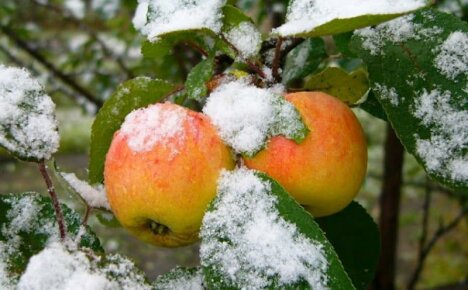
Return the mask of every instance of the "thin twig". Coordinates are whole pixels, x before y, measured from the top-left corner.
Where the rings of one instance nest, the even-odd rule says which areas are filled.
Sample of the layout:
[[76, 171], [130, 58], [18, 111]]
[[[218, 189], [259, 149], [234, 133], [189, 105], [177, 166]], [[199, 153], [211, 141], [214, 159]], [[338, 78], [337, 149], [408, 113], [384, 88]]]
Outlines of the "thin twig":
[[185, 41], [184, 43], [189, 46], [196, 50], [197, 51], [201, 54], [206, 57], [208, 56], [208, 52], [202, 47], [196, 43], [192, 41]]
[[58, 223], [60, 235], [61, 240], [64, 241], [66, 237], [66, 231], [65, 227], [63, 214], [61, 208], [56, 192], [50, 177], [47, 171], [46, 165], [44, 160], [43, 160], [39, 162], [39, 169], [43, 177], [47, 187], [48, 192], [52, 200], [53, 206], [55, 211], [57, 223]]
[[281, 37], [279, 37], [276, 43], [274, 57], [272, 65], [272, 75], [275, 81], [277, 82], [281, 82], [281, 76], [279, 72], [280, 64], [281, 66], [281, 61], [282, 57], [281, 56], [282, 54], [281, 47], [283, 43], [283, 38]]
[[84, 216], [82, 221], [82, 225], [87, 225], [88, 220], [91, 212], [92, 211], [92, 207], [86, 202], [85, 203], [86, 207]]

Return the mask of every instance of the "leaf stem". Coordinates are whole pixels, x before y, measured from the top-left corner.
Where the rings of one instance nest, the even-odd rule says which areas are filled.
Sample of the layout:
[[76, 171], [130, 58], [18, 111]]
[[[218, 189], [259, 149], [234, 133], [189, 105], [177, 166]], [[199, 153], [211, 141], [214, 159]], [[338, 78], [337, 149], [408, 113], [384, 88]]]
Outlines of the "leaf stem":
[[66, 233], [63, 214], [61, 208], [56, 192], [50, 177], [47, 171], [46, 165], [44, 160], [42, 160], [37, 164], [39, 165], [39, 169], [48, 189], [48, 192], [51, 197], [56, 216], [56, 219], [59, 227], [60, 237], [62, 241], [64, 241], [66, 237]]

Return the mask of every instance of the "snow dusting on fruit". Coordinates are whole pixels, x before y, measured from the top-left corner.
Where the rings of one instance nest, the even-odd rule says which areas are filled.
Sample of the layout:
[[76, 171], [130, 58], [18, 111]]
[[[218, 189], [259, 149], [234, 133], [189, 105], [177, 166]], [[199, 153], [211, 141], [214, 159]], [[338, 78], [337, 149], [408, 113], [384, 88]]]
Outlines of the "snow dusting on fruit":
[[309, 239], [299, 231], [296, 225], [285, 220], [279, 213], [277, 207], [278, 201], [271, 191], [271, 183], [258, 177], [255, 172], [241, 167], [235, 171], [223, 171], [218, 182], [218, 194], [212, 208], [205, 215], [201, 232], [202, 241], [200, 254], [203, 266], [216, 265], [216, 271], [223, 273], [225, 279], [235, 288], [250, 289], [264, 289], [273, 287], [273, 280], [277, 279], [278, 285], [292, 285], [297, 282], [306, 281], [314, 290], [322, 290], [327, 289], [328, 276], [327, 275], [328, 263], [323, 245]]
[[454, 80], [460, 75], [464, 75], [465, 77], [464, 81], [468, 81], [468, 33], [459, 31], [451, 33], [441, 46], [434, 50], [439, 52], [435, 60], [435, 65], [438, 70], [444, 75], [450, 79]]
[[208, 29], [217, 33], [221, 30], [222, 24], [222, 16], [221, 9], [227, 0], [173, 0], [169, 1], [147, 0], [138, 0], [138, 5], [133, 20], [134, 27], [147, 37], [149, 41], [158, 41], [161, 35], [172, 32], [181, 30]]
[[209, 116], [219, 131], [221, 138], [237, 152], [252, 155], [262, 149], [270, 136], [281, 134], [291, 138], [300, 135], [299, 138], [305, 137], [307, 130], [302, 122], [299, 114], [292, 104], [284, 100], [276, 87], [269, 89], [259, 88], [253, 85], [249, 84], [248, 79], [241, 79], [236, 81], [223, 84], [211, 93], [203, 110], [203, 112]]
[[48, 159], [58, 150], [59, 144], [59, 137], [56, 119], [54, 114], [55, 110], [55, 105], [49, 96], [45, 94], [41, 85], [24, 69], [7, 67], [0, 64], [0, 145], [10, 151], [21, 159], [33, 159], [37, 160]]
[[92, 186], [86, 182], [78, 179], [74, 173], [60, 173], [61, 175], [73, 190], [77, 192], [80, 196], [86, 203], [88, 205], [94, 208], [101, 208], [105, 209], [110, 210], [110, 208], [105, 191], [104, 185], [99, 185], [95, 187]]
[[335, 19], [347, 19], [365, 15], [399, 14], [414, 10], [422, 7], [427, 4], [425, 0], [349, 0], [345, 1], [341, 0], [292, 0], [289, 5], [286, 17], [286, 23], [274, 30], [276, 32], [283, 36], [305, 33], [314, 29]]
[[150, 151], [156, 145], [166, 146], [170, 149], [173, 155], [178, 153], [177, 145], [184, 141], [185, 137], [183, 127], [185, 122], [189, 117], [186, 109], [174, 105], [164, 104], [156, 104], [145, 108], [135, 110], [128, 115], [121, 127], [120, 132], [124, 137], [130, 149], [135, 152]]

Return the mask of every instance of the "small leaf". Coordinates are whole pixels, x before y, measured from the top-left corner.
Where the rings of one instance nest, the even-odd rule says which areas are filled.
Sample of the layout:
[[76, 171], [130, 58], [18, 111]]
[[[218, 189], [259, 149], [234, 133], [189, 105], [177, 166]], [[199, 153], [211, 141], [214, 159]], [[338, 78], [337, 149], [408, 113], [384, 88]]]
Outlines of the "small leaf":
[[182, 43], [189, 45], [194, 44], [206, 50], [210, 50], [212, 46], [211, 41], [206, 38], [206, 33], [203, 33], [203, 31], [193, 31], [189, 32], [185, 31], [179, 31], [165, 34], [159, 41], [153, 42], [146, 40], [143, 43], [141, 49], [143, 55], [147, 58], [161, 58], [165, 56], [170, 53], [175, 45]]
[[194, 100], [201, 101], [207, 96], [208, 92], [207, 83], [212, 77], [214, 73], [214, 58], [209, 57], [196, 65], [190, 72], [187, 77], [185, 85], [187, 92], [189, 98]]
[[338, 5], [334, 2], [326, 0], [318, 0], [314, 1], [306, 0], [292, 0], [289, 4], [285, 24], [273, 30], [273, 33], [278, 34], [284, 37], [288, 36], [305, 37], [313, 37], [338, 34], [364, 27], [378, 24], [392, 19], [421, 8], [428, 4], [423, 0], [396, 0], [391, 3], [385, 0], [374, 0], [372, 4], [368, 2], [363, 3], [357, 0], [349, 0]]
[[223, 26], [222, 30], [227, 31], [237, 26], [243, 22], [249, 22], [253, 23], [252, 19], [248, 16], [241, 10], [231, 5], [225, 5], [222, 10], [224, 15], [223, 22]]
[[59, 144], [59, 137], [57, 123], [55, 115], [55, 105], [50, 98], [44, 91], [38, 81], [34, 79], [27, 70], [10, 67], [0, 66], [0, 146], [3, 147], [19, 159], [26, 161], [33, 161], [37, 162], [50, 159], [54, 153], [58, 150]]
[[346, 32], [348, 33], [344, 33], [333, 35], [333, 39], [335, 43], [336, 47], [339, 51], [341, 53], [345, 56], [350, 57], [356, 57], [356, 55], [354, 52], [353, 53], [349, 47], [349, 43], [353, 34], [352, 32]]
[[[6, 262], [10, 273], [21, 274], [25, 269], [30, 257], [38, 253], [50, 243], [54, 241], [59, 241], [59, 232], [55, 217], [55, 212], [50, 198], [42, 196], [36, 193], [29, 192], [21, 194], [0, 194], [0, 244], [4, 244], [6, 256]], [[62, 203], [62, 208], [68, 237], [72, 240], [76, 240], [79, 246], [91, 249], [97, 252], [104, 252], [98, 239], [88, 226], [81, 226], [81, 216]]]
[[467, 169], [468, 147], [468, 98], [466, 85], [468, 80], [466, 49], [468, 45], [468, 24], [451, 15], [433, 10], [424, 10], [380, 25], [375, 28], [369, 28], [358, 31], [353, 37], [351, 46], [366, 63], [372, 84], [372, 90], [384, 109], [389, 120], [407, 151], [413, 154], [431, 177], [456, 191], [468, 193], [468, 173]]
[[188, 268], [176, 267], [170, 271], [170, 272], [160, 276], [154, 281], [153, 286], [155, 290], [165, 290], [186, 289], [195, 290], [200, 289], [204, 289], [203, 280], [203, 274], [201, 268]]
[[366, 72], [362, 69], [361, 69], [348, 73], [342, 69], [337, 67], [328, 67], [321, 72], [310, 76], [306, 79], [304, 87], [309, 90], [325, 92], [337, 98], [350, 105], [355, 104], [365, 96], [369, 89], [369, 81]]
[[242, 168], [232, 172], [225, 171], [219, 180], [217, 196], [208, 209], [204, 217], [201, 232], [202, 241], [200, 251], [201, 261], [205, 277], [205, 282], [209, 289], [241, 289], [245, 288], [262, 289], [355, 289], [331, 245], [313, 219], [276, 181], [261, 173]]
[[125, 118], [131, 111], [160, 101], [174, 90], [174, 86], [164, 81], [152, 79], [145, 77], [139, 77], [121, 84], [117, 89], [105, 103], [98, 113], [92, 127], [89, 169], [89, 181], [93, 184], [103, 182], [103, 173], [105, 156], [110, 146], [112, 139], [114, 133], [119, 129]]
[[317, 222], [334, 248], [357, 290], [366, 290], [373, 278], [377, 267], [380, 253], [380, 238], [379, 231], [376, 224], [363, 207], [356, 202], [352, 202], [348, 207], [333, 215], [316, 219]]
[[359, 107], [375, 117], [376, 117], [384, 121], [388, 122], [388, 120], [385, 112], [382, 106], [377, 99], [372, 91], [369, 91], [368, 95], [366, 99], [363, 103], [359, 105]]
[[293, 80], [297, 79], [301, 79], [317, 70], [320, 64], [327, 56], [323, 39], [319, 38], [306, 39], [306, 40], [288, 53], [286, 57], [285, 64], [283, 72], [283, 83], [288, 83]]

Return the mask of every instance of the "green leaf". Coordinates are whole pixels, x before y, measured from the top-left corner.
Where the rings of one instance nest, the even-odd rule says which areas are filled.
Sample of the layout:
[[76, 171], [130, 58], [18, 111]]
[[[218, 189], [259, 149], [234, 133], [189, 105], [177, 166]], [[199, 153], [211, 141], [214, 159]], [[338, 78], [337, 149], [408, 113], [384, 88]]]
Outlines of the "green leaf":
[[153, 42], [147, 40], [143, 41], [141, 49], [142, 54], [147, 58], [161, 58], [165, 56], [171, 52], [174, 46], [180, 43], [183, 43], [189, 46], [194, 44], [206, 50], [212, 49], [212, 44], [209, 43], [213, 41], [206, 36], [214, 36], [208, 31], [200, 30], [198, 31], [178, 31], [169, 33], [162, 36], [160, 40]]
[[333, 39], [335, 43], [336, 47], [340, 53], [341, 53], [345, 56], [350, 57], [356, 57], [356, 55], [354, 52], [353, 53], [349, 47], [349, 43], [353, 34], [352, 32], [348, 32], [344, 33], [333, 35]]
[[54, 153], [58, 150], [59, 144], [59, 137], [57, 123], [55, 115], [55, 105], [50, 98], [44, 91], [40, 83], [35, 79], [31, 75], [27, 70], [13, 67], [6, 67], [0, 64], [0, 74], [2, 77], [0, 81], [0, 146], [7, 150], [16, 157], [24, 161], [32, 161], [37, 162], [50, 159]]
[[379, 231], [376, 224], [363, 207], [358, 202], [352, 202], [348, 207], [333, 215], [316, 219], [317, 222], [334, 248], [357, 290], [366, 290], [369, 284], [373, 278], [377, 267], [380, 253], [380, 238]]
[[309, 76], [305, 81], [304, 87], [309, 90], [325, 92], [337, 98], [350, 105], [357, 103], [369, 90], [369, 81], [367, 77], [367, 73], [362, 69], [361, 69], [348, 73], [342, 69], [337, 67], [328, 67], [319, 73]]
[[321, 63], [327, 56], [323, 39], [319, 38], [306, 39], [306, 40], [288, 53], [286, 57], [284, 69], [282, 74], [283, 76], [283, 83], [288, 83], [296, 79], [301, 79], [317, 70], [317, 69]]
[[379, 102], [375, 96], [375, 94], [371, 91], [370, 90], [366, 99], [363, 103], [359, 105], [359, 107], [375, 117], [376, 117], [384, 121], [388, 121], [387, 118], [386, 114], [382, 106]]
[[466, 50], [468, 43], [468, 24], [451, 15], [433, 10], [424, 10], [372, 28], [362, 30], [354, 36], [351, 45], [367, 65], [373, 91], [384, 109], [389, 120], [407, 151], [413, 154], [431, 177], [456, 191], [468, 192], [468, 174], [466, 161], [468, 157], [468, 98], [466, 87], [468, 80]]
[[[326, 1], [327, 0], [317, 1], [309, 6], [305, 6], [303, 1], [299, 0], [293, 0], [289, 2], [287, 18], [287, 22], [272, 32], [276, 33], [284, 37], [288, 36], [303, 37], [313, 37], [338, 34], [351, 31], [360, 28], [375, 25], [395, 18], [423, 7], [415, 5], [413, 9], [402, 9], [399, 11], [389, 8], [388, 13], [376, 10], [372, 7], [363, 7], [360, 12], [351, 12], [348, 17], [343, 11], [350, 7], [343, 7], [339, 6], [330, 8]], [[360, 5], [357, 0], [354, 5]]]
[[214, 58], [209, 57], [196, 65], [190, 72], [187, 77], [185, 85], [187, 92], [189, 98], [199, 101], [202, 101], [204, 97], [206, 97], [208, 93], [207, 83], [212, 77], [214, 73]]
[[176, 267], [170, 271], [170, 272], [160, 276], [154, 281], [153, 286], [154, 290], [162, 290], [185, 289], [203, 289], [203, 274], [201, 268], [190, 268]]
[[233, 28], [237, 26], [243, 22], [248, 22], [253, 23], [252, 19], [248, 16], [241, 10], [231, 5], [225, 5], [222, 10], [224, 15], [223, 22], [223, 31], [228, 31]]
[[125, 118], [131, 111], [160, 101], [175, 89], [173, 85], [161, 80], [152, 79], [145, 77], [139, 77], [122, 83], [105, 103], [98, 113], [92, 126], [89, 171], [89, 180], [91, 184], [103, 182], [103, 173], [105, 156], [110, 146], [112, 139], [114, 133], [119, 129]]
[[[30, 257], [38, 253], [48, 245], [52, 241], [59, 241], [59, 232], [55, 217], [55, 212], [50, 198], [42, 196], [38, 193], [29, 192], [20, 194], [0, 194], [0, 246], [3, 246], [8, 272], [18, 275], [22, 273], [26, 267]], [[81, 226], [81, 216], [62, 203], [62, 207], [67, 233], [67, 237], [77, 242], [80, 247], [88, 248], [99, 253], [104, 252], [98, 239], [88, 226]]]
[[206, 283], [209, 289], [241, 289], [247, 287], [262, 289], [310, 289], [315, 286], [338, 290], [343, 289], [355, 289], [332, 246], [325, 237], [320, 228], [309, 214], [274, 180], [262, 173], [243, 169], [232, 172], [225, 172], [220, 178], [217, 196], [208, 209], [203, 220], [201, 235], [202, 240], [200, 254]]

